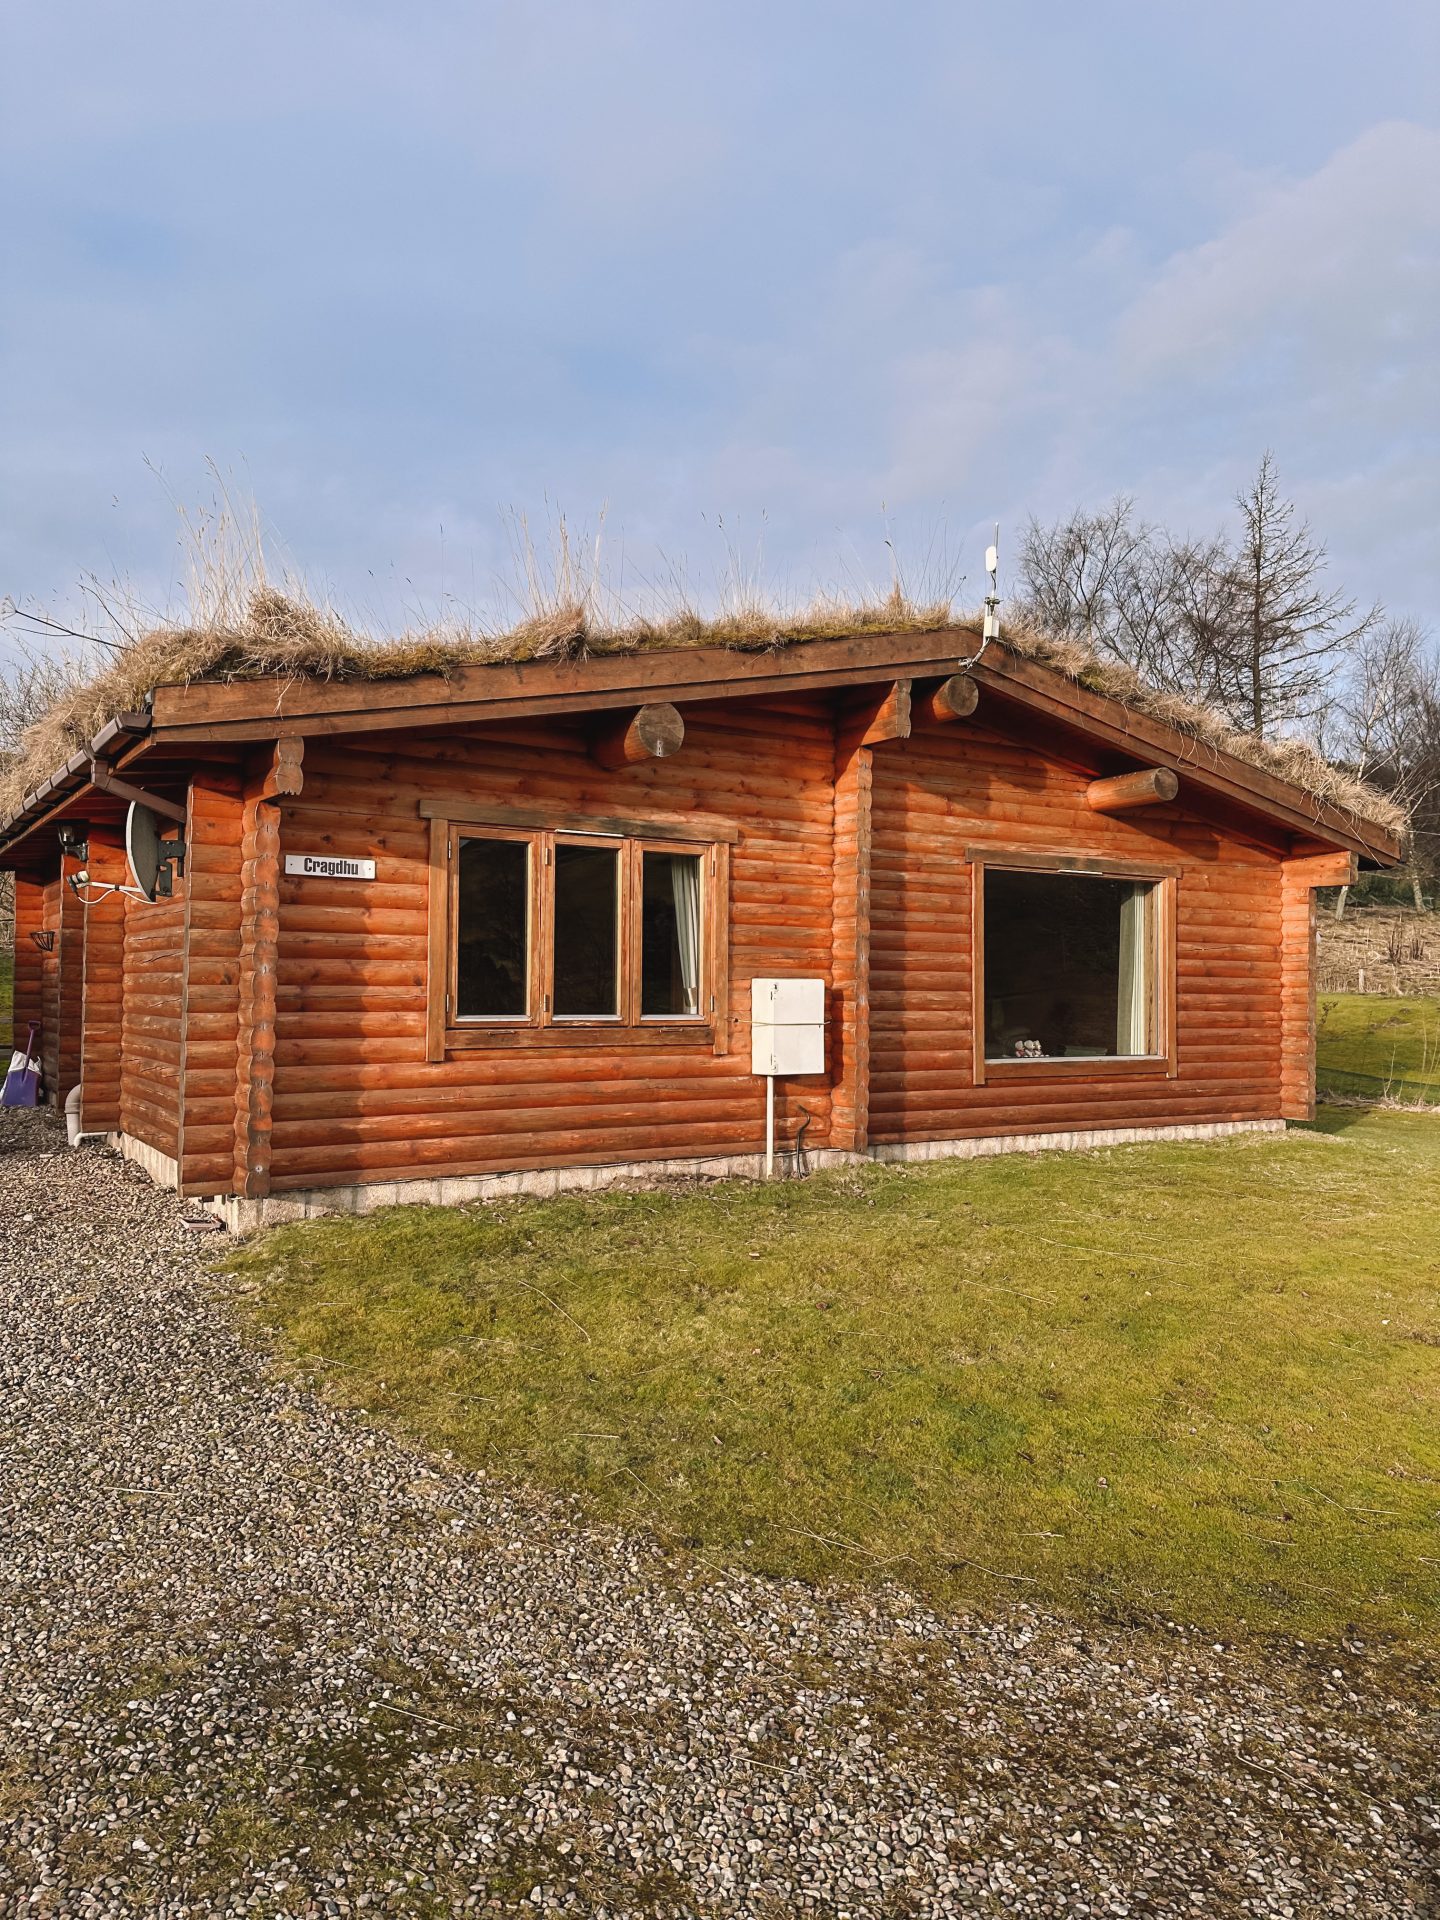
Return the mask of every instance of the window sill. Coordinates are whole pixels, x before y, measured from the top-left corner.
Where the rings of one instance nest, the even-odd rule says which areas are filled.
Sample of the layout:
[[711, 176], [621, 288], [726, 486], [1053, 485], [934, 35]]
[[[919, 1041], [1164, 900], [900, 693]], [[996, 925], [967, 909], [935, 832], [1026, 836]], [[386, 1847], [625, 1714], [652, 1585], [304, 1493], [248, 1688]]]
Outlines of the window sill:
[[1029, 1059], [1010, 1057], [987, 1059], [978, 1065], [977, 1082], [995, 1080], [1075, 1077], [1108, 1078], [1121, 1075], [1133, 1075], [1143, 1077], [1175, 1077], [1174, 1063], [1165, 1056], [1097, 1056], [1083, 1057], [1058, 1056]]
[[541, 1026], [450, 1028], [444, 1035], [445, 1054], [476, 1050], [499, 1049], [567, 1050], [603, 1048], [626, 1050], [665, 1047], [692, 1047], [697, 1050], [714, 1050], [715, 1029], [708, 1021], [640, 1026], [563, 1024]]

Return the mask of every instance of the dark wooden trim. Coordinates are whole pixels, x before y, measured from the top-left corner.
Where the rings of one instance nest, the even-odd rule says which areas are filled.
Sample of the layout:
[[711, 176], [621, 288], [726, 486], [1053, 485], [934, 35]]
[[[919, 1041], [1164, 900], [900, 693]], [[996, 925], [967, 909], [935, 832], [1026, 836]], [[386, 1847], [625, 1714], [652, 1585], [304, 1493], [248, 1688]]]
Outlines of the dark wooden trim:
[[101, 762], [92, 762], [89, 775], [90, 784], [100, 791], [124, 803], [144, 806], [173, 823], [184, 825], [186, 818], [186, 807], [156, 795], [118, 778]]
[[700, 813], [628, 815], [571, 814], [553, 808], [492, 805], [443, 796], [419, 800], [418, 811], [422, 819], [445, 819], [463, 825], [547, 829], [559, 832], [621, 838], [660, 838], [706, 845], [718, 842], [738, 843], [742, 833], [733, 821]]
[[[586, 842], [599, 831], [588, 815], [586, 828], [568, 832], [554, 825], [558, 815], [545, 813], [546, 826], [496, 822], [492, 809], [465, 809], [488, 817], [471, 821], [452, 811], [439, 818], [436, 802], [420, 802], [430, 835], [427, 915], [426, 1060], [441, 1061], [451, 1052], [494, 1047], [632, 1044], [629, 1035], [652, 1044], [668, 1044], [672, 1032], [718, 1054], [728, 1051], [729, 844], [683, 838], [663, 827], [602, 835], [615, 843], [618, 856], [618, 1013], [614, 1018], [568, 1018], [552, 1012], [555, 846]], [[456, 852], [467, 827], [526, 843], [530, 856], [529, 1016], [461, 1023], [449, 1012], [455, 1003]], [[711, 1001], [710, 1017], [643, 1017], [640, 1012], [640, 893], [643, 853], [678, 851], [702, 860], [700, 899], [701, 999]]]
[[[1164, 1055], [1127, 1056], [1111, 1055], [1086, 1058], [1056, 1057], [1029, 1061], [1013, 1058], [987, 1058], [984, 1064], [984, 1082], [1014, 1079], [1044, 1081], [1051, 1078], [1068, 1079], [1078, 1077], [1094, 1081], [1137, 1075], [1142, 1077], [1171, 1078], [1169, 1062]], [[1102, 1119], [1097, 1119], [1096, 1126], [1104, 1124]]]
[[1067, 874], [1107, 876], [1156, 881], [1175, 877], [1181, 870], [1177, 863], [1161, 861], [1138, 861], [1075, 853], [1072, 849], [1054, 850], [1010, 847], [1002, 845], [974, 844], [964, 848], [964, 859], [973, 865], [985, 864], [1011, 869], [1032, 869]]
[[541, 1027], [480, 1023], [449, 1026], [444, 1033], [444, 1053], [492, 1049], [583, 1050], [595, 1048], [635, 1049], [689, 1047], [698, 1052], [716, 1051], [716, 1029], [710, 1020], [674, 1020], [629, 1025], [617, 1020], [602, 1024], [562, 1021]]
[[[1177, 980], [1178, 896], [1177, 869], [1122, 861], [1090, 861], [1078, 866], [1070, 859], [999, 849], [968, 848], [965, 853], [972, 872], [971, 949], [973, 1083], [978, 1087], [996, 1080], [1020, 1079], [1042, 1083], [1050, 1079], [1104, 1081], [1120, 1075], [1172, 1079], [1178, 1077], [1178, 984]], [[1008, 1057], [989, 1059], [985, 1050], [986, 989], [984, 939], [984, 878], [987, 865], [1010, 871], [1021, 870], [1139, 879], [1151, 883], [1150, 936], [1154, 969], [1151, 1016], [1156, 1052], [1144, 1055], [1106, 1055], [1080, 1059], [1058, 1057], [1027, 1061]]]
[[713, 1028], [713, 1051], [718, 1057], [730, 1052], [730, 1003], [731, 851], [729, 842], [721, 841], [712, 846], [710, 861], [709, 911], [706, 917], [708, 929], [706, 936], [707, 970], [710, 980], [710, 1016]]
[[339, 731], [360, 730], [368, 723], [358, 717], [382, 714], [384, 725], [417, 724], [417, 710], [434, 709], [431, 724], [464, 717], [470, 709], [538, 712], [720, 697], [736, 692], [765, 692], [783, 682], [797, 687], [896, 679], [898, 667], [924, 662], [933, 676], [967, 668], [980, 637], [967, 628], [937, 628], [909, 633], [857, 634], [744, 650], [717, 645], [590, 654], [581, 659], [499, 663], [391, 680], [317, 680], [304, 677], [165, 685], [154, 690], [154, 726], [167, 732], [268, 721], [272, 738], [279, 728], [327, 732], [306, 722], [344, 719]]
[[427, 872], [426, 1060], [443, 1061], [445, 1051], [446, 999], [450, 989], [451, 864], [448, 851], [449, 829], [443, 818], [430, 820]]
[[992, 652], [969, 669], [982, 687], [992, 688], [1000, 697], [1047, 714], [1132, 758], [1158, 758], [1171, 763], [1189, 785], [1216, 794], [1282, 821], [1293, 830], [1330, 838], [1362, 854], [1393, 860], [1399, 856], [1400, 839], [1376, 823], [1358, 820], [1256, 766], [1105, 695], [1092, 693], [1062, 674], [1020, 656]]

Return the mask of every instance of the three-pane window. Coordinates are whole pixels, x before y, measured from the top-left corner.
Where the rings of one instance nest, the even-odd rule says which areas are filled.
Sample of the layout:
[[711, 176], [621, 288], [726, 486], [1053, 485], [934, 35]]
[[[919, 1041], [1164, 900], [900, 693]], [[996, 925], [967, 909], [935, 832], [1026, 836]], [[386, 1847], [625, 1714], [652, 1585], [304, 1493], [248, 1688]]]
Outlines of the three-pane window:
[[701, 1021], [710, 1011], [705, 966], [707, 852], [694, 848], [602, 836], [455, 828], [450, 845], [453, 908], [451, 1020], [455, 1023], [547, 1024]]

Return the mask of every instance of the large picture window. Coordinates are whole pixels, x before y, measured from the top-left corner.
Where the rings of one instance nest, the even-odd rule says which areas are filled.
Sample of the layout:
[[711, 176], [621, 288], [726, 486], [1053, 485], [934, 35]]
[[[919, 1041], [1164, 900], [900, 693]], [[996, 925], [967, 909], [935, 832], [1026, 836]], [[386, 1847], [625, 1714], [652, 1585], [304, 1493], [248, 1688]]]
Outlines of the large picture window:
[[976, 978], [977, 1074], [982, 1079], [1000, 1072], [1077, 1072], [1170, 1067], [1170, 929], [1171, 878], [1100, 864], [1045, 867], [1034, 861], [1011, 866], [999, 854], [976, 864]]
[[527, 1031], [539, 1039], [584, 1041], [610, 1031], [718, 1035], [717, 996], [723, 991], [723, 919], [728, 880], [728, 845], [694, 845], [627, 834], [486, 826], [432, 818], [431, 999], [428, 1051], [436, 1059], [452, 1046], [514, 1043]]

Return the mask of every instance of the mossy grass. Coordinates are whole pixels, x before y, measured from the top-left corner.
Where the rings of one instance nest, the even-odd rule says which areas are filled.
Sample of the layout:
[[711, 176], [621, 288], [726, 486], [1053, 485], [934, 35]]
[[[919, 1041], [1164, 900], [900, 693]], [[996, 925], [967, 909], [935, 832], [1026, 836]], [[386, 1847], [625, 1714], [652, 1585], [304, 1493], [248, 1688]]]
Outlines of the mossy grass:
[[1321, 994], [1317, 1006], [1317, 1072], [1322, 1083], [1332, 1074], [1338, 1086], [1346, 1075], [1360, 1075], [1378, 1083], [1378, 1088], [1397, 1101], [1418, 1100], [1440, 1103], [1440, 998], [1429, 996], [1398, 997], [1352, 994]]
[[417, 1208], [280, 1230], [238, 1252], [233, 1267], [257, 1286], [247, 1297], [297, 1358], [324, 1364], [333, 1392], [418, 1441], [508, 1480], [578, 1495], [593, 1515], [652, 1528], [679, 1547], [776, 1575], [901, 1580], [943, 1606], [1013, 1597], [1120, 1618], [1162, 1616], [1214, 1628], [1435, 1641], [1440, 1535], [1440, 1270], [1433, 1229], [1440, 1192], [1440, 1118], [1333, 1110], [1313, 1129], [1215, 1142], [859, 1171], [767, 1186], [736, 1183], [454, 1210]]

